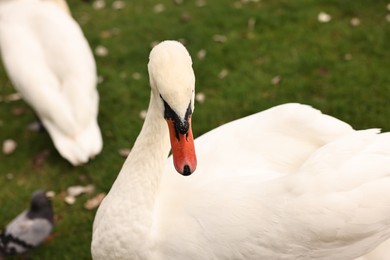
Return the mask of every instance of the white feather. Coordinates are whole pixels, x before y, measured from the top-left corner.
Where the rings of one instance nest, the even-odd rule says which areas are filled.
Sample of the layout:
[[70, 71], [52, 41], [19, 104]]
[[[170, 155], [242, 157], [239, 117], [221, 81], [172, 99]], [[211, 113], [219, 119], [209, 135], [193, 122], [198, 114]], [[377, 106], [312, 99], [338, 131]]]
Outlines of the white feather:
[[14, 86], [22, 95], [26, 102], [31, 105], [47, 130], [60, 154], [74, 165], [78, 165], [86, 162], [100, 152], [102, 148], [102, 139], [99, 127], [97, 123], [98, 105], [98, 93], [96, 89], [96, 65], [90, 48], [78, 24], [53, 1], [35, 0], [0, 1], [0, 44], [2, 59], [8, 75]]
[[[195, 144], [199, 167], [190, 177], [183, 177], [175, 172], [171, 158], [165, 159], [169, 151], [168, 130], [163, 118], [163, 107], [158, 92], [171, 97], [171, 109], [183, 110], [193, 98], [194, 81], [192, 77], [191, 61], [183, 58], [189, 55], [182, 45], [171, 41], [161, 43], [152, 52], [149, 63], [152, 91], [147, 118], [131, 152], [110, 191], [97, 211], [93, 228], [92, 255], [94, 259], [300, 259], [353, 259], [369, 252], [390, 236], [390, 133], [379, 134], [377, 130], [355, 131], [348, 124], [326, 115], [308, 106], [297, 104], [284, 104], [229, 123], [215, 129], [196, 139]], [[169, 71], [168, 75], [181, 75], [181, 85], [169, 84], [175, 77], [160, 75], [155, 79], [153, 71]], [[182, 66], [169, 66], [176, 56], [183, 62]], [[170, 58], [153, 59], [161, 52]]]

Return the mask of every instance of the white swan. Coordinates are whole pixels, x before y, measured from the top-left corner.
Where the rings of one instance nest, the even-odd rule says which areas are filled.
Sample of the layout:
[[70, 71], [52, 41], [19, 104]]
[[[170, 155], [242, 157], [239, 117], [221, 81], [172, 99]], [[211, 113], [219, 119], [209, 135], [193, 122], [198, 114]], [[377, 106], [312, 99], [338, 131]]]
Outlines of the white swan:
[[98, 106], [98, 93], [96, 89], [97, 78], [96, 73], [96, 67], [92, 52], [79, 26], [67, 12], [66, 2], [59, 0], [55, 1], [39, 0], [5, 0], [0, 2], [0, 45], [2, 60], [8, 75], [14, 86], [22, 95], [26, 102], [31, 105], [45, 127], [52, 139], [56, 148], [62, 156], [75, 166], [86, 162], [100, 152], [102, 148], [102, 136], [97, 122]]
[[55, 3], [56, 5], [57, 3], [57, 6], [64, 10], [64, 11], [70, 15], [71, 15], [71, 13], [68, 5], [66, 1], [67, 0], [42, 0], [45, 1], [51, 1]]
[[[164, 41], [151, 50], [148, 67], [150, 76], [151, 94], [147, 117], [133, 148], [111, 189], [97, 211], [94, 222], [91, 248], [93, 259], [310, 259], [353, 259], [369, 251], [390, 236], [390, 134], [378, 134], [378, 130], [355, 131], [348, 125], [307, 106], [296, 104], [286, 104], [226, 124], [207, 133], [196, 140], [197, 165], [192, 143], [191, 118], [194, 107], [195, 79], [189, 54], [182, 45], [174, 41]], [[170, 148], [169, 134], [171, 138], [173, 159], [166, 160]], [[198, 169], [191, 176], [185, 177], [175, 173], [173, 166], [181, 173], [187, 175]]]

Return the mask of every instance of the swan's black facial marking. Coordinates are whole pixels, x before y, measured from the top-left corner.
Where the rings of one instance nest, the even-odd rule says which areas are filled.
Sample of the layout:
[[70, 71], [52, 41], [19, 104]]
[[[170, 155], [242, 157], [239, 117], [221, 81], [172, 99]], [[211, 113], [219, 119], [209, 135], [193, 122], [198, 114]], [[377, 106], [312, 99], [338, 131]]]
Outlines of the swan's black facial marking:
[[173, 123], [175, 128], [175, 135], [179, 142], [180, 140], [180, 134], [188, 136], [189, 127], [189, 123], [188, 120], [192, 112], [191, 106], [191, 102], [190, 102], [185, 114], [184, 121], [181, 120], [178, 116], [168, 104], [160, 94], [160, 96], [164, 104], [164, 118], [167, 119], [172, 120]]

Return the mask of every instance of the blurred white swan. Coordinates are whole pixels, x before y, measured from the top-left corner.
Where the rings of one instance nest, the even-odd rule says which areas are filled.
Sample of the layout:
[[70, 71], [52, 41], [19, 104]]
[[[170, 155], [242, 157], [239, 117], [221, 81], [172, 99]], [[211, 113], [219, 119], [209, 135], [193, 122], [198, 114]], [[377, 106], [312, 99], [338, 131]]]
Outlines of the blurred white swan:
[[[151, 52], [148, 65], [151, 88], [151, 96], [147, 115], [141, 131], [128, 157], [110, 191], [98, 209], [93, 226], [92, 253], [93, 259], [255, 259], [344, 259], [353, 259], [370, 251], [390, 236], [390, 133], [379, 134], [377, 130], [354, 131], [348, 124], [326, 115], [308, 106], [297, 104], [285, 104], [229, 123], [215, 129], [198, 138], [195, 143], [197, 160], [192, 140], [191, 121], [194, 104], [195, 79], [189, 54], [182, 45], [174, 41], [165, 41], [156, 46]], [[172, 157], [165, 160], [172, 146]], [[186, 177], [176, 174], [174, 168], [183, 175], [193, 175]]]
[[0, 46], [2, 59], [7, 73], [15, 88], [19, 91], [26, 102], [32, 107], [51, 137], [56, 148], [62, 156], [74, 165], [79, 165], [98, 155], [102, 148], [102, 137], [97, 121], [99, 96], [96, 87], [97, 81], [95, 59], [80, 27], [70, 15], [65, 0], [5, 0], [0, 2]]

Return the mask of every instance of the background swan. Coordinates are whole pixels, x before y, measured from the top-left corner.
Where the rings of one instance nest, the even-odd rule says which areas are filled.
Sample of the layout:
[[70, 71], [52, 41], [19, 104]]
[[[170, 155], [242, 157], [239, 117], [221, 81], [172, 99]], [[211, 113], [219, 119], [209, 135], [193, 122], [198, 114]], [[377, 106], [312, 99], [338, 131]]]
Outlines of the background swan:
[[[389, 237], [390, 211], [390, 192], [388, 188], [390, 171], [390, 134], [378, 134], [378, 130], [355, 131], [348, 125], [307, 106], [296, 104], [282, 105], [224, 125], [196, 139], [196, 160], [191, 141], [191, 116], [194, 109], [194, 97], [195, 79], [189, 54], [181, 44], [173, 41], [166, 41], [156, 46], [151, 52], [148, 66], [150, 77], [151, 95], [147, 117], [134, 146], [111, 189], [96, 213], [93, 230], [92, 255], [94, 259], [330, 259], [353, 259], [368, 252]], [[166, 160], [169, 150], [169, 135], [171, 140], [173, 159]], [[174, 166], [181, 174], [189, 175], [197, 167], [193, 175], [186, 177], [175, 174]], [[187, 145], [190, 152], [186, 154]]]
[[89, 46], [79, 26], [68, 13], [66, 3], [62, 1], [29, 0], [0, 1], [0, 45], [2, 59], [7, 73], [14, 86], [22, 95], [25, 101], [30, 104], [47, 130], [60, 154], [72, 164], [77, 165], [84, 163], [99, 153], [102, 148], [102, 136], [97, 122], [98, 106], [98, 93], [96, 89], [97, 78], [95, 61]]

